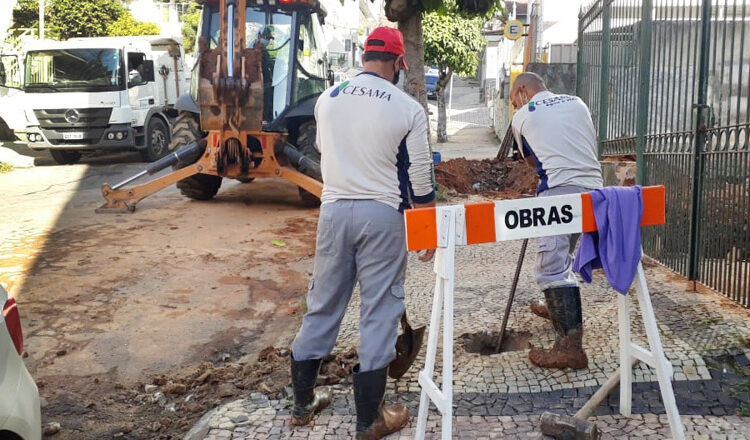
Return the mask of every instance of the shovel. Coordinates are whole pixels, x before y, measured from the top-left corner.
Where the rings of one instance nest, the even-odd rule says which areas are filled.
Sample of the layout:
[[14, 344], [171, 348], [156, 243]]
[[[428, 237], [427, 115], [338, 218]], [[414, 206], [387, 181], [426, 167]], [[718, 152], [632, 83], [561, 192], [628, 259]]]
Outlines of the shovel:
[[398, 379], [404, 375], [414, 362], [419, 352], [422, 345], [426, 328], [425, 326], [413, 329], [409, 323], [405, 311], [401, 318], [401, 325], [404, 332], [397, 338], [396, 347], [397, 357], [390, 363], [388, 373], [391, 378]]

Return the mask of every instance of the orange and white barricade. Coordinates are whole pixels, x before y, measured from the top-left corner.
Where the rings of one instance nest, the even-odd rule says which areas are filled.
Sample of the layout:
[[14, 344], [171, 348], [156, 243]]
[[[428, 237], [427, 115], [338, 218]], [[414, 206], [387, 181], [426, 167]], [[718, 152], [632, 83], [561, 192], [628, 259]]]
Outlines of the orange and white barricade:
[[[436, 279], [425, 364], [417, 379], [422, 389], [415, 438], [421, 440], [425, 437], [428, 408], [431, 400], [442, 414], [442, 440], [452, 438], [453, 364], [454, 331], [453, 326], [454, 282], [455, 278], [454, 263], [456, 246], [585, 232], [592, 232], [597, 230], [590, 193], [578, 194], [510, 200], [407, 210], [405, 214], [407, 245], [409, 251], [436, 249], [434, 268]], [[649, 350], [631, 341], [630, 302], [626, 296], [617, 293], [619, 330], [620, 396], [620, 414], [631, 416], [632, 394], [632, 367], [634, 359], [640, 360], [655, 369], [673, 440], [684, 440], [684, 432], [677, 407], [671, 382], [673, 371], [671, 364], [665, 357], [642, 265], [639, 263], [634, 281], [637, 297], [647, 336]], [[663, 186], [643, 187], [643, 208], [642, 226], [665, 224], [665, 191]], [[433, 381], [442, 309], [443, 324], [442, 389]]]

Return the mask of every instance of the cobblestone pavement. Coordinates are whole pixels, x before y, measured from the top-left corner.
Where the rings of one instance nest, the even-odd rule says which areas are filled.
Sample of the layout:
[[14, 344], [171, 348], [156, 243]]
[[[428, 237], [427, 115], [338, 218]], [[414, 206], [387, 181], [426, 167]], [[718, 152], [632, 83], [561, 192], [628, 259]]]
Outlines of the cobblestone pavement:
[[[528, 349], [486, 356], [466, 352], [460, 343], [462, 334], [498, 329], [520, 246], [518, 241], [457, 248], [456, 260], [455, 303], [455, 332], [454, 435], [458, 438], [541, 438], [538, 433], [539, 415], [546, 410], [573, 414], [617, 367], [618, 351], [616, 295], [601, 274], [591, 284], [582, 286], [585, 330], [584, 343], [590, 362], [587, 370], [544, 370], [531, 365], [527, 358]], [[675, 368], [674, 387], [689, 439], [750, 439], [750, 417], [746, 417], [750, 410], [750, 312], [715, 293], [705, 290], [689, 291], [687, 282], [661, 267], [650, 264], [646, 271], [666, 355]], [[270, 401], [261, 394], [223, 406], [210, 417], [207, 439], [318, 438], [351, 438], [354, 414], [350, 383], [335, 386], [335, 402], [318, 417], [315, 426], [291, 430], [288, 426], [290, 399]], [[669, 430], [653, 371], [639, 363], [634, 369], [633, 418], [618, 416], [617, 389], [597, 410], [596, 422], [609, 439], [666, 438]], [[530, 344], [547, 347], [555, 339], [551, 325], [527, 312], [530, 301], [543, 297], [532, 282], [533, 249], [529, 248], [508, 328], [530, 332]], [[432, 264], [421, 263], [411, 254], [407, 282], [407, 305], [413, 325], [428, 323], [434, 282]], [[401, 380], [389, 382], [389, 401], [407, 404], [413, 417], [407, 429], [391, 438], [412, 438], [419, 399], [418, 372], [424, 365], [424, 351], [414, 366]], [[344, 351], [357, 346], [359, 337], [357, 326], [359, 302], [356, 292], [342, 325], [336, 351]], [[633, 306], [633, 339], [645, 346], [645, 332]], [[439, 438], [439, 417], [433, 407], [428, 428], [428, 438]]]

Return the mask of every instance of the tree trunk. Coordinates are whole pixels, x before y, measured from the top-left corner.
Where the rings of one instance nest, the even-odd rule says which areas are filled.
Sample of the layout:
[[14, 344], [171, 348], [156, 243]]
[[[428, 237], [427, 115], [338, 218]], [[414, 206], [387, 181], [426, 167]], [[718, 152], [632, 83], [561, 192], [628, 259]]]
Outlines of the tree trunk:
[[448, 141], [447, 129], [446, 98], [446, 92], [452, 73], [450, 71], [446, 74], [442, 73], [442, 69], [436, 85], [437, 98], [438, 114], [437, 137], [437, 143], [444, 143]]
[[437, 126], [437, 143], [444, 143], [448, 141], [447, 130], [446, 106], [445, 99], [445, 88], [441, 88], [437, 90], [438, 119]]
[[428, 115], [427, 97], [425, 84], [424, 61], [424, 53], [422, 21], [421, 13], [416, 13], [406, 20], [398, 22], [398, 27], [404, 36], [405, 44], [405, 59], [410, 70], [405, 72], [404, 87], [405, 92], [414, 97], [423, 107]]

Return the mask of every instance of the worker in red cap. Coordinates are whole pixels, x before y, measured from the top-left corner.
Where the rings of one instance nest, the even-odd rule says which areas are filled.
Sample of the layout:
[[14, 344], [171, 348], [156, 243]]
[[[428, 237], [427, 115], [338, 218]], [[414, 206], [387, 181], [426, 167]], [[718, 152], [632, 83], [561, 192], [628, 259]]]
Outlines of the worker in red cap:
[[[426, 113], [418, 102], [395, 86], [401, 69], [405, 68], [403, 35], [396, 29], [381, 27], [374, 30], [366, 40], [363, 58], [364, 73], [325, 91], [318, 99], [315, 110], [317, 125], [317, 145], [320, 150], [323, 185], [313, 274], [308, 286], [307, 309], [302, 326], [293, 343], [291, 369], [294, 400], [292, 425], [310, 424], [315, 413], [329, 404], [332, 396], [326, 387], [314, 388], [322, 361], [333, 349], [343, 318], [357, 281], [360, 288], [360, 344], [358, 348], [359, 364], [354, 368], [353, 383], [357, 417], [356, 438], [360, 440], [379, 439], [406, 426], [409, 414], [403, 405], [383, 406], [389, 365], [394, 360], [399, 321], [404, 313], [404, 282], [407, 257], [403, 213], [406, 208], [436, 206]], [[425, 251], [419, 258], [429, 262], [434, 251]]]

